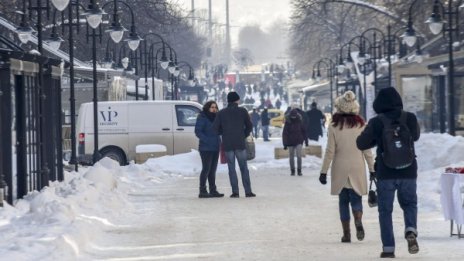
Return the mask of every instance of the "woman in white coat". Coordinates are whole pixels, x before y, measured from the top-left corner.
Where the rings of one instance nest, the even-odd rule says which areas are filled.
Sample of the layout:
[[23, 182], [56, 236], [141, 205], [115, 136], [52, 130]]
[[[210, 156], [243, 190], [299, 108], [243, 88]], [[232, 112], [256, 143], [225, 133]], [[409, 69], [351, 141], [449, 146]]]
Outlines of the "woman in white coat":
[[375, 175], [374, 170], [374, 163], [371, 150], [360, 151], [357, 147], [356, 143], [356, 139], [361, 133], [365, 127], [365, 121], [359, 114], [359, 106], [355, 95], [352, 91], [348, 91], [336, 99], [335, 104], [336, 112], [333, 116], [328, 129], [328, 140], [320, 176], [319, 180], [323, 184], [327, 184], [327, 172], [331, 164], [331, 195], [339, 195], [339, 210], [343, 231], [342, 242], [347, 243], [351, 242], [350, 225], [350, 205], [354, 217], [358, 240], [364, 240], [364, 230], [362, 224], [362, 215], [363, 211], [362, 202], [362, 195], [366, 195], [368, 190], [367, 185], [365, 161], [367, 163], [371, 176]]

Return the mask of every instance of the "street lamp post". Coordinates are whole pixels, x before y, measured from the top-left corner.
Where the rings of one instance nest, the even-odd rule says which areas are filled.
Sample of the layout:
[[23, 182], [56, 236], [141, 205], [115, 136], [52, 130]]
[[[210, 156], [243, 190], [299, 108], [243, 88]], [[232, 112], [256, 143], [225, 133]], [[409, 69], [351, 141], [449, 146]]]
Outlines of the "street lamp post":
[[140, 58], [142, 62], [141, 61], [141, 65], [144, 67], [145, 93], [145, 100], [148, 100], [148, 75], [150, 56], [149, 50], [147, 50], [148, 43], [147, 39], [151, 36], [156, 37], [161, 40], [159, 42], [155, 42], [151, 44], [150, 49], [154, 49], [152, 47], [156, 44], [162, 43], [162, 47], [164, 50], [165, 46], [165, 42], [163, 38], [159, 35], [155, 33], [151, 32], [141, 36], [145, 39], [143, 43], [143, 48], [140, 48]]
[[[154, 53], [154, 48], [155, 44], [150, 45], [149, 56], [149, 65], [148, 65], [151, 70], [152, 84], [152, 99], [155, 100], [155, 73], [157, 73], [158, 75], [157, 76], [159, 77], [158, 62], [158, 57], [159, 51], [162, 51], [162, 56], [160, 60], [160, 64], [162, 68], [162, 69], [166, 69], [169, 62], [166, 55], [166, 49], [164, 45], [160, 48], [156, 50], [156, 53]], [[163, 98], [162, 96], [161, 99]]]
[[93, 76], [93, 114], [94, 136], [94, 148], [92, 160], [94, 164], [95, 163], [100, 160], [101, 156], [99, 149], [99, 145], [98, 112], [98, 94], [97, 89], [98, 85], [97, 64], [97, 52], [96, 39], [98, 35], [101, 40], [101, 34], [97, 35], [96, 29], [100, 26], [104, 12], [103, 12], [95, 1], [97, 0], [91, 0], [86, 13], [85, 13], [87, 20], [88, 25], [93, 29], [91, 29], [92, 43], [92, 54]]
[[[459, 8], [462, 7], [462, 1], [447, 1], [447, 10], [441, 0], [434, 0], [433, 11], [430, 17], [426, 22], [429, 26], [431, 32], [436, 35], [442, 33], [445, 38], [447, 32], [448, 48], [448, 63], [449, 63], [447, 72], [448, 84], [448, 107], [449, 111], [448, 116], [448, 131], [450, 135], [455, 135], [455, 86], [454, 77], [455, 69], [453, 45], [454, 45], [454, 33], [459, 34], [458, 26], [459, 24]], [[410, 5], [409, 12], [409, 17], [408, 28], [403, 36], [407, 44], [411, 47], [415, 44], [417, 37], [416, 33], [413, 27], [412, 16], [412, 12], [413, 6], [418, 2], [416, 0]], [[443, 16], [447, 16], [447, 24], [443, 20]]]
[[326, 66], [325, 68], [327, 72], [327, 77], [329, 78], [330, 96], [331, 112], [333, 112], [333, 80], [336, 63], [331, 59], [327, 58], [323, 58], [316, 62], [313, 66], [313, 79], [318, 80], [316, 81], [320, 80], [321, 76], [321, 64], [322, 64]]

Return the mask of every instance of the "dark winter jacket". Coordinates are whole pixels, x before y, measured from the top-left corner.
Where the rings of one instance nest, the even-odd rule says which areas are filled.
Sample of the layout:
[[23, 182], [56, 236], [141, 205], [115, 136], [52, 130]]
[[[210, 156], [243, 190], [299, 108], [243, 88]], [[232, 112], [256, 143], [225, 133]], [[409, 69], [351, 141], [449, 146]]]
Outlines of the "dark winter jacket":
[[251, 132], [253, 127], [251, 122], [250, 117], [246, 109], [238, 106], [238, 104], [234, 103], [229, 103], [227, 107], [219, 111], [213, 124], [213, 129], [220, 135], [222, 135], [222, 139], [223, 145], [225, 151], [237, 150], [241, 150], [245, 149], [245, 138], [249, 136]]
[[255, 112], [252, 112], [251, 115], [251, 120], [253, 125], [256, 126], [257, 126], [261, 118], [260, 117], [259, 113]]
[[[386, 167], [383, 161], [382, 155], [383, 149], [382, 138], [383, 124], [379, 116], [377, 116], [369, 120], [368, 124], [356, 141], [358, 149], [365, 150], [377, 146], [377, 152], [375, 166], [378, 179], [413, 179], [417, 178], [417, 162], [415, 159], [412, 165], [404, 169], [397, 170]], [[378, 95], [374, 101], [373, 105], [374, 111], [378, 114], [382, 113], [387, 117], [391, 119], [397, 119], [400, 117], [403, 105], [400, 95], [394, 88], [391, 87], [380, 90]], [[406, 111], [406, 123], [415, 142], [420, 138], [420, 130], [416, 116], [412, 113]]]
[[267, 109], [265, 109], [261, 114], [261, 124], [262, 126], [266, 126], [270, 125], [270, 120]]
[[303, 142], [307, 142], [307, 139], [303, 122], [302, 121], [301, 117], [298, 113], [297, 115], [298, 117], [293, 119], [288, 115], [287, 115], [282, 135], [283, 146], [297, 146], [295, 145], [303, 144]]
[[307, 123], [306, 127], [307, 133], [309, 139], [317, 141], [320, 138], [318, 137], [323, 135], [322, 126], [322, 125], [325, 121], [325, 117], [323, 113], [319, 110], [316, 108], [312, 108], [312, 109], [306, 112], [307, 119]]
[[198, 115], [195, 127], [195, 133], [199, 140], [199, 151], [219, 151], [220, 142], [220, 138], [218, 134], [213, 130], [213, 122], [205, 114], [205, 112], [202, 112]]

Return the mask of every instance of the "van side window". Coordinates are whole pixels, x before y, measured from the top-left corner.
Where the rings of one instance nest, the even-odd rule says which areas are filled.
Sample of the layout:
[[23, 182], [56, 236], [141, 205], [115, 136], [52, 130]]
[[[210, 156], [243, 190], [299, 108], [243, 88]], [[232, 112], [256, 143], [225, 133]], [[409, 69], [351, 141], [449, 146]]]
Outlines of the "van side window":
[[177, 125], [180, 126], [195, 126], [197, 117], [201, 110], [193, 106], [187, 105], [176, 105], [175, 107], [176, 111]]

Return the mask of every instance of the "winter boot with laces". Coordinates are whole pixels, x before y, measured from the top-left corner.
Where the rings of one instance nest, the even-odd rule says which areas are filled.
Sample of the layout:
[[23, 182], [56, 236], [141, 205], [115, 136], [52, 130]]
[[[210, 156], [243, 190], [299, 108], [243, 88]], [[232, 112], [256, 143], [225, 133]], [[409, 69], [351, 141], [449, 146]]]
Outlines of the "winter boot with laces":
[[343, 237], [341, 238], [341, 242], [344, 243], [351, 243], [350, 225], [350, 221], [349, 220], [347, 221], [341, 221], [343, 230]]

